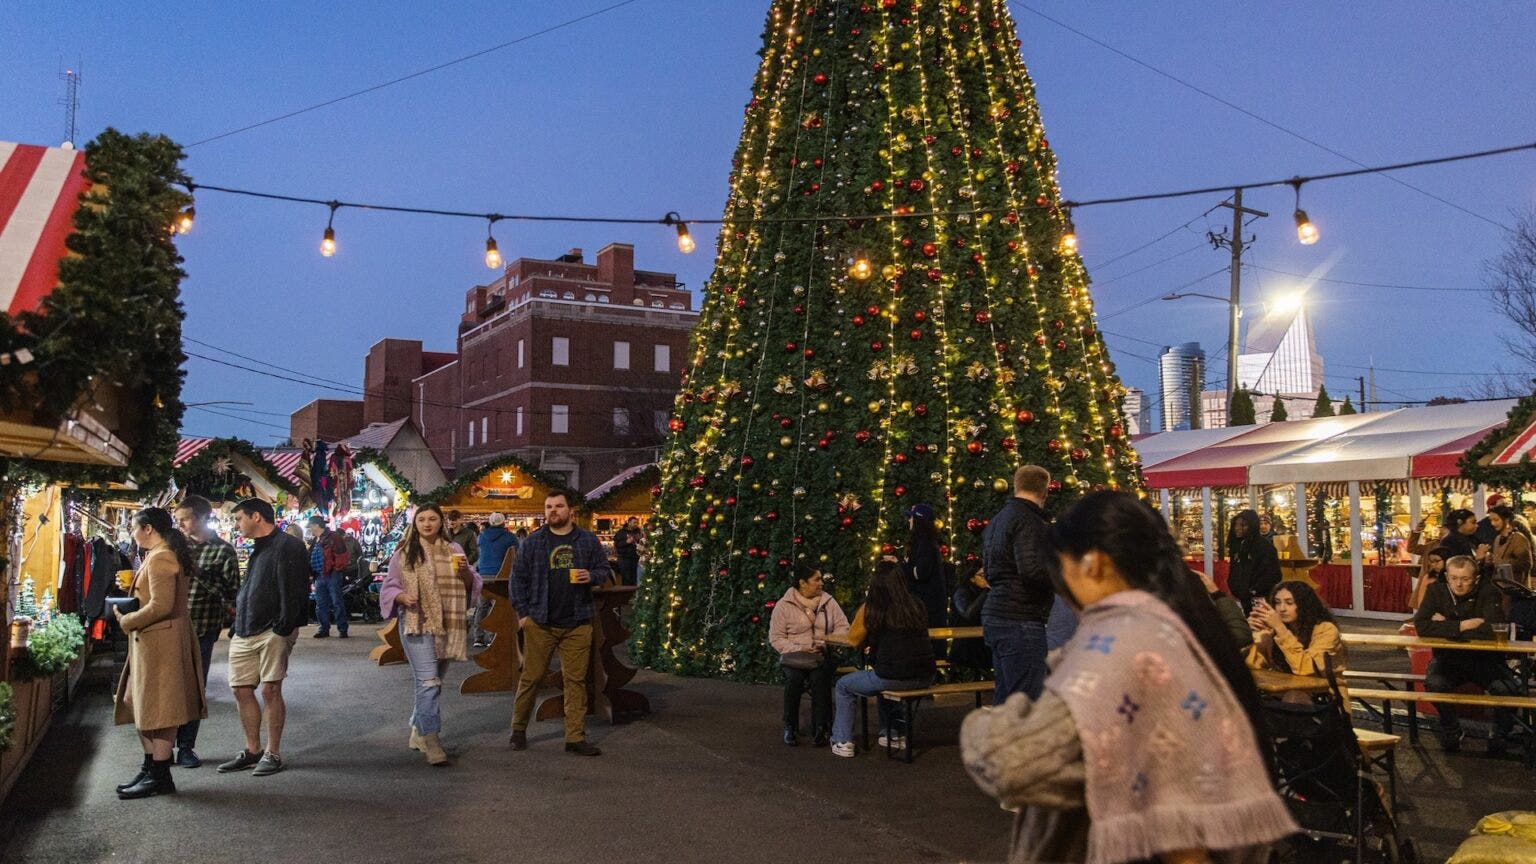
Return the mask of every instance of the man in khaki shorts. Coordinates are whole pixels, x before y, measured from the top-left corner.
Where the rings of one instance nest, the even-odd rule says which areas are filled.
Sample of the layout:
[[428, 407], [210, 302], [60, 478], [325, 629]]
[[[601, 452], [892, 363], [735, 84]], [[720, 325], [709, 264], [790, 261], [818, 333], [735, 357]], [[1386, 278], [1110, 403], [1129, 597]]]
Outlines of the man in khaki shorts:
[[[288, 658], [307, 615], [310, 570], [308, 553], [302, 541], [276, 528], [273, 507], [263, 500], [252, 498], [238, 503], [234, 509], [238, 532], [255, 543], [247, 564], [246, 576], [238, 594], [229, 655], [229, 682], [236, 700], [245, 737], [245, 748], [232, 759], [218, 766], [221, 774], [254, 768], [253, 776], [266, 776], [281, 771], [284, 766], [279, 750], [286, 713], [281, 684], [287, 674]], [[254, 691], [260, 683], [265, 710], [268, 743], [264, 751], [260, 736], [263, 708]]]

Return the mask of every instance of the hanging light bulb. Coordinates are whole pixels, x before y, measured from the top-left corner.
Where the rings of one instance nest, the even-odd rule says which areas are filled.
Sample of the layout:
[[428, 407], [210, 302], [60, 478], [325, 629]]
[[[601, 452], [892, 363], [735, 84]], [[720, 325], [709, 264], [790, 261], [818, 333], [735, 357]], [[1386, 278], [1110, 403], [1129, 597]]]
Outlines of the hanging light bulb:
[[334, 214], [340, 205], [336, 201], [329, 204], [330, 214], [320, 247], [321, 254], [325, 257], [331, 257], [335, 254], [336, 248], [335, 232], [333, 226]]
[[1302, 245], [1313, 245], [1319, 240], [1319, 233], [1317, 228], [1311, 221], [1307, 213], [1300, 206], [1299, 198], [1302, 181], [1298, 179], [1291, 181], [1296, 197], [1296, 207], [1294, 213], [1294, 220], [1296, 224], [1298, 240]]
[[175, 228], [177, 234], [185, 234], [189, 232], [193, 226], [195, 219], [195, 207], [189, 205], [185, 210], [180, 213], [176, 221]]
[[696, 250], [696, 243], [692, 237], [686, 223], [676, 211], [671, 211], [663, 219], [664, 224], [675, 226], [677, 237], [678, 249], [684, 254], [689, 254]]
[[863, 249], [856, 251], [849, 260], [848, 274], [853, 278], [861, 281], [866, 280], [874, 273], [874, 267]]
[[1064, 254], [1074, 254], [1078, 252], [1079, 244], [1069, 209], [1065, 213], [1065, 230], [1059, 239], [1059, 249]]
[[488, 235], [485, 246], [485, 264], [488, 269], [499, 269], [502, 264], [502, 259], [495, 239], [491, 232], [495, 223], [500, 217], [494, 215], [488, 218]]

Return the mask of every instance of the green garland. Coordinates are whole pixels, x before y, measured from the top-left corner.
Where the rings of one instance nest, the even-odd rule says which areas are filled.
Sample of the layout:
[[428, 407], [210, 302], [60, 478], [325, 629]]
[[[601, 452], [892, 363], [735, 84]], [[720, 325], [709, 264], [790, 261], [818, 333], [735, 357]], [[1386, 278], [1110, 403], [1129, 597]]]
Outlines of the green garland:
[[505, 469], [514, 468], [524, 473], [534, 480], [553, 490], [566, 492], [570, 497], [570, 503], [574, 509], [585, 505], [585, 499], [577, 491], [569, 489], [566, 481], [548, 474], [530, 465], [516, 456], [504, 455], [491, 462], [422, 495], [418, 503], [441, 503], [461, 493], [491, 474]]
[[616, 487], [610, 490], [599, 497], [586, 502], [585, 509], [593, 513], [604, 510], [609, 502], [641, 486], [656, 487], [660, 481], [660, 470], [658, 466], [653, 464], [640, 471]]
[[238, 484], [239, 469], [233, 468], [222, 474], [214, 469], [215, 462], [233, 455], [238, 455], [267, 470], [266, 479], [290, 496], [296, 496], [299, 490], [277, 471], [258, 449], [248, 442], [235, 438], [218, 438], [211, 441], [195, 455], [172, 471], [178, 488], [204, 496], [213, 501], [229, 500], [229, 493]]
[[79, 618], [72, 614], [59, 614], [52, 618], [47, 625], [32, 631], [27, 653], [23, 655], [19, 664], [17, 677], [24, 680], [50, 676], [65, 669], [76, 660], [84, 643], [84, 628]]
[[1536, 393], [1519, 400], [1508, 413], [1508, 420], [1504, 426], [1490, 433], [1467, 451], [1458, 464], [1462, 476], [1474, 482], [1490, 486], [1518, 489], [1536, 484], [1536, 467], [1528, 454], [1515, 466], [1493, 466], [1479, 464], [1482, 459], [1492, 457], [1509, 442], [1510, 438], [1524, 430], [1536, 417]]
[[410, 499], [415, 499], [418, 493], [413, 484], [406, 478], [383, 452], [372, 448], [364, 448], [353, 452], [354, 467], [359, 469], [368, 464], [373, 464], [402, 492]]
[[120, 421], [115, 431], [133, 450], [126, 468], [0, 458], [0, 470], [7, 478], [89, 485], [133, 481], [146, 493], [162, 489], [170, 475], [184, 407], [180, 397], [184, 377], [179, 284], [185, 273], [168, 227], [192, 198], [182, 189], [190, 180], [179, 166], [183, 150], [167, 137], [142, 134], [133, 137], [109, 128], [85, 147], [86, 173], [92, 184], [73, 217], [74, 231], [66, 242], [72, 254], [60, 263], [60, 285], [43, 300], [38, 310], [10, 316], [0, 312], [0, 352], [31, 351], [35, 362], [0, 366], [0, 409], [9, 414], [31, 410], [41, 423], [52, 424], [117, 389]]

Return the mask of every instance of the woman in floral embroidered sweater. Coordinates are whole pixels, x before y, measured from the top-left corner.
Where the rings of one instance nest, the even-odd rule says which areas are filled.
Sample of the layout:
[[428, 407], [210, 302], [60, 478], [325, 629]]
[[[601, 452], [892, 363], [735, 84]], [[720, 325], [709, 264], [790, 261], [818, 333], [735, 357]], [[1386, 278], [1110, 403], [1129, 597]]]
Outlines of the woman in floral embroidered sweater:
[[1182, 863], [1256, 864], [1267, 860], [1269, 845], [1297, 829], [1287, 809], [1270, 784], [1268, 748], [1258, 734], [1259, 694], [1212, 604], [1188, 573], [1177, 545], [1160, 515], [1131, 494], [1101, 491], [1084, 498], [1060, 518], [1052, 533], [1061, 568], [1055, 576], [1058, 591], [1082, 612], [1076, 635], [1063, 649], [1038, 701], [1016, 693], [1000, 706], [968, 715], [960, 735], [964, 761], [974, 780], [1006, 808], [1018, 810], [1010, 862], [1087, 862], [1101, 864], [1155, 860]]

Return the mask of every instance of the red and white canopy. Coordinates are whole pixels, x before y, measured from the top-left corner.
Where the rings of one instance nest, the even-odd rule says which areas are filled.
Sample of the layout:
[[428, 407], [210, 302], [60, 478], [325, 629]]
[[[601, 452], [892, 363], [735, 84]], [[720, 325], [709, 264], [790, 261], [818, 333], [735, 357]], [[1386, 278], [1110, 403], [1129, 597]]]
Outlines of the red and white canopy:
[[90, 185], [84, 174], [84, 153], [72, 149], [54, 148], [0, 141], [0, 309], [13, 315], [34, 309], [58, 283], [59, 261], [69, 253], [64, 243], [73, 229], [73, 215], [79, 204], [80, 196]]

